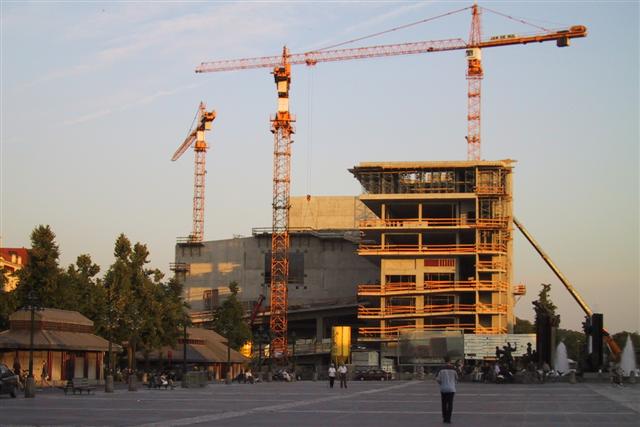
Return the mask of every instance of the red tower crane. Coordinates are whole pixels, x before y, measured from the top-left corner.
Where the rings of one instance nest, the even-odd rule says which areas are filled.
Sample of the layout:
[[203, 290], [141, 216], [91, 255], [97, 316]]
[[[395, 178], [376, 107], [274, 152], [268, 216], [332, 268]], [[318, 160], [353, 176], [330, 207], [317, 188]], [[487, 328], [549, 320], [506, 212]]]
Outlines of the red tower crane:
[[199, 106], [197, 124], [173, 155], [171, 160], [176, 161], [193, 143], [195, 155], [194, 182], [193, 211], [193, 226], [191, 235], [189, 237], [189, 242], [201, 242], [203, 238], [204, 228], [205, 177], [206, 171], [205, 165], [206, 159], [206, 152], [208, 147], [204, 135], [205, 131], [211, 130], [213, 121], [216, 117], [216, 112], [213, 110], [207, 113], [205, 104], [202, 101]]
[[287, 297], [289, 236], [288, 232], [291, 144], [291, 136], [294, 132], [291, 123], [296, 120], [288, 111], [288, 96], [291, 79], [290, 65], [302, 65], [313, 66], [320, 62], [331, 62], [380, 57], [460, 50], [466, 50], [468, 90], [468, 113], [467, 156], [469, 160], [480, 160], [480, 131], [481, 81], [483, 77], [481, 50], [485, 48], [556, 41], [558, 47], [569, 46], [569, 39], [587, 36], [587, 28], [581, 25], [555, 30], [544, 30], [531, 35], [519, 36], [512, 34], [492, 37], [483, 41], [481, 29], [481, 8], [474, 5], [442, 16], [469, 9], [472, 13], [471, 31], [468, 43], [459, 38], [340, 49], [327, 49], [291, 54], [285, 46], [282, 55], [203, 62], [195, 69], [196, 73], [216, 72], [260, 68], [272, 68], [278, 90], [278, 113], [271, 120], [274, 137], [273, 216], [271, 279], [271, 321], [273, 354], [286, 356], [287, 346]]

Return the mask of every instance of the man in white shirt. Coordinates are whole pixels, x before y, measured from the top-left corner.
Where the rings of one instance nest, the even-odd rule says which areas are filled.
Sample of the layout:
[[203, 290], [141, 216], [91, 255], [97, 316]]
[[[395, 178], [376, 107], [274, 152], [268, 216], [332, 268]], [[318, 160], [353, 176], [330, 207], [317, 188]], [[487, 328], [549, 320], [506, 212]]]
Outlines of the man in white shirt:
[[456, 384], [458, 380], [458, 376], [454, 366], [450, 362], [448, 358], [445, 358], [447, 365], [440, 370], [436, 376], [436, 380], [440, 386], [443, 419], [444, 423], [451, 423], [451, 419], [454, 395], [456, 391]]
[[329, 368], [328, 371], [329, 382], [330, 388], [333, 388], [336, 374], [336, 370], [334, 365], [335, 364], [331, 363]]
[[347, 388], [347, 377], [346, 379], [347, 372], [347, 368], [344, 363], [343, 363], [339, 366], [337, 371], [340, 377], [340, 388]]

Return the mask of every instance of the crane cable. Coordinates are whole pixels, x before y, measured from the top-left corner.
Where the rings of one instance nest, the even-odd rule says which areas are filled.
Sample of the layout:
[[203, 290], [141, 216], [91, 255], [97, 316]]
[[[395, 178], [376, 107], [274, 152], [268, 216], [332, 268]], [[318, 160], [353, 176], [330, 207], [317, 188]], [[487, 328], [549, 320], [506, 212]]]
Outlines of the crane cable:
[[[382, 31], [349, 40], [317, 49], [306, 52], [307, 53], [318, 52], [331, 49], [378, 36], [424, 23], [447, 16], [462, 12], [471, 8], [473, 6], [468, 6], [463, 8], [448, 12], [443, 14], [395, 27]], [[546, 28], [529, 22], [521, 18], [505, 14], [486, 7], [480, 7], [484, 10], [532, 27], [548, 32], [552, 31]]]
[[406, 24], [386, 30], [368, 35], [360, 37], [343, 42], [328, 46], [318, 49], [307, 52], [307, 53], [323, 51], [324, 50], [331, 49], [348, 44], [374, 37], [388, 33], [411, 27], [419, 24], [424, 23], [440, 18], [458, 13], [467, 10], [471, 8], [471, 6], [467, 6], [467, 7], [449, 12], [443, 14]]
[[540, 29], [547, 32], [551, 31], [551, 30], [535, 24], [533, 24], [524, 20], [524, 19], [508, 15], [491, 9], [485, 7], [481, 7], [481, 9], [501, 16], [521, 23], [527, 25]]
[[309, 68], [307, 95], [307, 115], [308, 119], [307, 126], [308, 143], [307, 152], [307, 166], [306, 189], [307, 199], [309, 199], [311, 194], [311, 183], [313, 152], [313, 103], [314, 67], [306, 67]]
[[189, 136], [194, 128], [194, 125], [198, 117], [200, 110], [200, 103], [198, 107], [197, 107], [195, 115], [189, 128], [187, 132], [187, 136], [188, 134]]

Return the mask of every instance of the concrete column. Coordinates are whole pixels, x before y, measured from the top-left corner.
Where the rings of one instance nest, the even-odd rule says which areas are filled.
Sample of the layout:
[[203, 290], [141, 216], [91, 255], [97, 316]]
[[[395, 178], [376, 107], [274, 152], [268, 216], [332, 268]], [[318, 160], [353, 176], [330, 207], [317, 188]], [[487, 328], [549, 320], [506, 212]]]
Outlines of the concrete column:
[[317, 318], [316, 316], [316, 341], [321, 342], [324, 337], [324, 320], [322, 316], [318, 316]]

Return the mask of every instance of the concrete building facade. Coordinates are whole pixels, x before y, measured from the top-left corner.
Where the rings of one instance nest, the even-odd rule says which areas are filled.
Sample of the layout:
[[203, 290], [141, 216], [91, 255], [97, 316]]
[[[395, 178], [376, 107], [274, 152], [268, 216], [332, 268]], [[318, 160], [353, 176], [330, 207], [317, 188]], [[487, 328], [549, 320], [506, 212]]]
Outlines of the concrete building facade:
[[[355, 324], [357, 320], [357, 284], [362, 283], [375, 283], [379, 275], [376, 265], [369, 260], [358, 255], [358, 237], [357, 222], [373, 216], [354, 196], [292, 197], [290, 215], [290, 266], [288, 296], [290, 330], [295, 331], [299, 340], [312, 339], [321, 341], [330, 337], [331, 326], [341, 324]], [[268, 326], [271, 253], [271, 236], [269, 228], [255, 228], [251, 236], [215, 241], [205, 241], [200, 244], [180, 243], [176, 244], [175, 263], [171, 266], [179, 280], [184, 286], [184, 294], [191, 307], [191, 317], [195, 323], [205, 323], [211, 320], [212, 313], [229, 293], [229, 283], [236, 281], [240, 288], [238, 297], [247, 312], [251, 312], [262, 294], [265, 298], [255, 324]]]
[[449, 330], [475, 334], [501, 334], [513, 332], [514, 321], [514, 294], [524, 293], [522, 286], [513, 287], [511, 283], [512, 233], [512, 160], [496, 161], [362, 163], [350, 170], [362, 185], [364, 191], [359, 200], [375, 214], [376, 218], [363, 220], [359, 223], [362, 239], [357, 251], [362, 257], [370, 259], [380, 268], [377, 284], [361, 284], [357, 290], [361, 302], [357, 317], [369, 324], [359, 329], [359, 339], [383, 342], [397, 341], [400, 332]]

